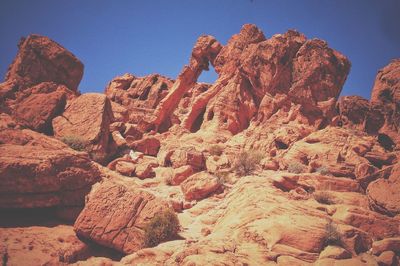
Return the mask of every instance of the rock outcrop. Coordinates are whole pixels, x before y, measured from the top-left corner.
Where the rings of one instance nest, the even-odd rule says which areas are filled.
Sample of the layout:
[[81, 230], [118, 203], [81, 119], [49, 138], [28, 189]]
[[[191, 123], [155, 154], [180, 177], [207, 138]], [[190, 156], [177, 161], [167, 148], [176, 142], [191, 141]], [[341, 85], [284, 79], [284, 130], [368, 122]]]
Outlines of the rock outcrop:
[[[22, 41], [19, 52], [0, 88], [0, 215], [7, 209], [57, 209], [57, 214], [74, 218], [71, 211], [81, 211], [73, 226], [76, 234], [86, 245], [73, 238], [62, 246], [69, 250], [60, 252], [59, 259], [49, 259], [49, 253], [42, 250], [43, 259], [38, 259], [28, 252], [38, 263], [70, 263], [80, 259], [76, 265], [104, 264], [109, 265], [331, 265], [395, 265], [399, 261], [400, 213], [399, 93], [400, 60], [395, 60], [378, 72], [370, 101], [358, 96], [339, 96], [350, 69], [350, 60], [320, 39], [310, 39], [294, 30], [268, 37], [255, 25], [247, 24], [223, 46], [213, 36], [200, 36], [194, 45], [189, 62], [175, 80], [156, 74], [140, 77], [128, 74], [114, 78], [106, 87], [105, 94], [92, 93], [80, 95], [77, 89], [84, 67], [72, 54], [47, 38], [33, 35]], [[146, 247], [149, 222], [159, 213], [167, 209], [176, 211], [181, 229], [178, 236], [151, 248]], [[94, 243], [127, 255], [119, 262], [111, 261], [116, 257], [102, 253], [109, 258], [94, 257], [88, 260], [85, 250]], [[29, 229], [0, 229], [0, 234], [7, 233], [6, 245], [12, 248], [12, 262], [24, 250], [9, 242], [18, 232], [31, 238]], [[212, 64], [218, 76], [215, 84], [197, 83], [198, 76]], [[58, 249], [52, 238], [46, 238], [50, 245], [31, 240], [37, 246]], [[0, 246], [0, 254], [7, 257], [7, 246]], [[106, 168], [93, 162], [109, 163]], [[71, 248], [71, 241], [77, 245], [78, 249]], [[81, 210], [86, 195], [85, 207]]]
[[400, 185], [400, 163], [397, 163], [392, 170], [390, 175], [387, 179], [381, 178], [369, 184], [367, 191], [367, 195], [372, 209], [378, 212], [386, 214], [390, 216], [395, 216], [400, 214], [400, 197], [399, 193]]
[[83, 65], [73, 54], [57, 43], [46, 37], [33, 34], [25, 38], [22, 38], [18, 46], [19, 48], [18, 54], [9, 68], [5, 78], [6, 81], [15, 81], [18, 85], [18, 89], [21, 90], [38, 84], [42, 82], [52, 82], [64, 85], [73, 91], [77, 91], [78, 86], [83, 76]]
[[63, 114], [53, 119], [54, 136], [70, 144], [80, 146], [82, 150], [89, 152], [92, 158], [99, 162], [103, 162], [113, 153], [110, 138], [109, 126], [113, 120], [113, 115], [110, 102], [108, 98], [105, 95], [93, 93], [89, 93], [80, 96], [72, 101], [67, 107]]
[[90, 191], [92, 184], [100, 180], [100, 172], [87, 155], [88, 154], [76, 152], [60, 141], [45, 136], [27, 129], [23, 130], [11, 129], [2, 129], [0, 135], [0, 209], [17, 208], [38, 208], [55, 207], [61, 209], [67, 209], [71, 207], [77, 207], [81, 208], [84, 204], [85, 195]]
[[88, 196], [85, 207], [77, 219], [74, 226], [76, 232], [79, 236], [90, 239], [98, 243], [115, 249], [127, 254], [132, 253], [144, 247], [144, 227], [156, 213], [169, 207], [150, 193], [143, 191], [132, 183], [127, 185], [113, 181], [105, 181], [94, 186], [91, 192]]

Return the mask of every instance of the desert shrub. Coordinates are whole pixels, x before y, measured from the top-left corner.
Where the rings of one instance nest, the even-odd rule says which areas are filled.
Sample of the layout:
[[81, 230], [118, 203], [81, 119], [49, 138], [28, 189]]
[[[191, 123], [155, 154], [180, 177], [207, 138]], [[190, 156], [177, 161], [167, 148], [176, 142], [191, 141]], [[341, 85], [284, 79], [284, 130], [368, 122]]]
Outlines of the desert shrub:
[[315, 172], [323, 175], [327, 175], [330, 174], [329, 169], [325, 166], [321, 166], [317, 168], [316, 167]]
[[68, 145], [71, 148], [78, 151], [85, 151], [88, 145], [88, 144], [86, 141], [79, 137], [70, 135], [71, 136], [65, 136], [61, 138], [61, 141]]
[[326, 204], [328, 205], [335, 204], [335, 202], [329, 192], [325, 191], [318, 191], [313, 193], [314, 199], [318, 202], [322, 204]]
[[214, 156], [221, 156], [223, 152], [224, 148], [220, 145], [216, 144], [217, 145], [212, 145], [209, 149], [210, 154]]
[[177, 216], [174, 211], [168, 209], [155, 214], [155, 215], [146, 226], [144, 229], [145, 232], [144, 237], [144, 245], [147, 247], [153, 247], [157, 245], [162, 242], [169, 240], [176, 236], [179, 230], [180, 225]]
[[239, 154], [234, 165], [233, 169], [237, 174], [242, 175], [249, 175], [253, 173], [258, 167], [263, 157], [261, 153], [257, 151], [252, 150], [250, 151], [244, 151]]
[[300, 163], [296, 162], [293, 162], [289, 164], [287, 170], [288, 172], [298, 174], [305, 172], [305, 170], [306, 170], [304, 165]]
[[335, 224], [331, 221], [330, 221], [326, 224], [325, 229], [325, 237], [324, 242], [325, 246], [332, 245], [339, 246], [343, 246], [343, 242], [342, 237]]

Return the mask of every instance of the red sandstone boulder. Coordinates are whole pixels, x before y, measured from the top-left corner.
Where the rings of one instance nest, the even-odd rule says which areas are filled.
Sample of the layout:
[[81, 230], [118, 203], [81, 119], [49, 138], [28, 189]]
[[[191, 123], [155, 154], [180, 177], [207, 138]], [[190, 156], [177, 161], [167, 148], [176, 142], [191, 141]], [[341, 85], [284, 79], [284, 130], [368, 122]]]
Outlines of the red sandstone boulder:
[[400, 119], [399, 109], [400, 99], [400, 59], [395, 59], [393, 61], [378, 72], [371, 95], [371, 110], [370, 115], [367, 120], [366, 128], [367, 132], [384, 134], [386, 136], [390, 138], [390, 146], [397, 146], [400, 141], [400, 127], [399, 123]]
[[92, 184], [100, 180], [100, 173], [85, 153], [79, 153], [71, 149], [63, 143], [57, 140], [29, 130], [4, 129], [0, 131], [0, 208], [33, 208], [56, 207], [62, 209], [70, 207], [80, 207], [83, 205], [85, 196], [90, 190]]
[[344, 96], [338, 99], [336, 106], [340, 116], [340, 122], [339, 126], [346, 126], [353, 127], [358, 129], [363, 130], [365, 125], [364, 124], [369, 111], [369, 101], [359, 96]]
[[53, 119], [54, 136], [71, 144], [70, 142], [78, 143], [82, 144], [84, 150], [90, 153], [93, 159], [102, 163], [112, 152], [109, 144], [110, 138], [109, 126], [113, 119], [110, 102], [107, 97], [101, 94], [91, 93], [82, 95], [71, 102], [62, 115]]
[[191, 148], [180, 148], [182, 149], [177, 149], [173, 150], [169, 158], [169, 160], [173, 168], [179, 168], [186, 165], [190, 165], [196, 172], [205, 168], [205, 161], [203, 153], [196, 150], [197, 149]]
[[400, 214], [400, 193], [399, 195], [400, 187], [400, 162], [393, 169], [388, 179], [381, 178], [369, 184], [366, 192], [367, 194], [370, 205], [373, 210], [386, 214], [390, 216], [394, 216]]
[[206, 172], [200, 172], [191, 176], [181, 183], [181, 188], [186, 200], [200, 200], [205, 198], [214, 193], [219, 191], [222, 187], [221, 183], [217, 177]]
[[16, 80], [21, 90], [39, 83], [48, 81], [67, 86], [70, 89], [75, 92], [82, 77], [83, 73], [83, 64], [71, 53], [57, 43], [46, 37], [33, 34], [25, 38], [22, 38], [18, 46], [19, 50], [17, 55], [13, 62], [10, 66], [5, 78], [6, 81], [11, 80]]
[[110, 180], [95, 185], [88, 196], [85, 207], [74, 224], [74, 228], [78, 236], [89, 239], [101, 245], [115, 249], [126, 254], [134, 252], [144, 247], [144, 228], [151, 218], [157, 213], [168, 208], [168, 205], [153, 195], [138, 188], [133, 184], [125, 184]]
[[58, 85], [52, 82], [44, 82], [20, 92], [16, 95], [17, 99], [12, 103], [13, 115], [18, 123], [23, 126], [42, 133], [51, 134], [53, 133], [52, 123], [52, 119], [62, 114], [68, 99], [76, 95], [64, 85]]
[[190, 176], [194, 173], [193, 167], [189, 165], [185, 165], [178, 168], [174, 169], [170, 180], [170, 184], [173, 185], [179, 185], [184, 181]]
[[157, 138], [153, 137], [144, 137], [143, 139], [132, 142], [129, 142], [129, 137], [128, 140], [128, 146], [136, 151], [138, 151], [151, 156], [157, 156], [157, 154], [160, 148], [160, 142]]

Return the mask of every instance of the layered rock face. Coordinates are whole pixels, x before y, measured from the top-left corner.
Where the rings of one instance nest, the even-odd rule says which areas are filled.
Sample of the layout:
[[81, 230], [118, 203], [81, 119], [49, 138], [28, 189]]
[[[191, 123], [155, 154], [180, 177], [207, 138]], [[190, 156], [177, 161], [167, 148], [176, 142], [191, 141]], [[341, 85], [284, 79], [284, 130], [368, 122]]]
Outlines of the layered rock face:
[[[322, 40], [310, 39], [294, 30], [267, 38], [256, 25], [247, 24], [224, 45], [209, 35], [200, 36], [194, 45], [189, 61], [175, 80], [156, 74], [140, 77], [129, 74], [114, 78], [107, 86], [104, 94], [90, 93], [79, 96], [77, 89], [84, 67], [71, 53], [47, 38], [33, 35], [22, 42], [17, 56], [0, 88], [0, 137], [0, 211], [27, 208], [58, 208], [60, 215], [71, 214], [70, 209], [81, 211], [78, 216], [68, 215], [74, 222], [74, 231], [84, 243], [71, 236], [62, 245], [41, 233], [67, 234], [38, 226], [38, 239], [29, 251], [9, 243], [18, 233], [31, 240], [33, 228], [1, 229], [7, 237], [0, 249], [0, 255], [16, 265], [21, 261], [17, 257], [24, 252], [39, 262], [58, 263], [78, 261], [77, 265], [362, 265], [396, 265], [399, 259], [400, 228], [399, 165], [399, 60], [394, 60], [378, 73], [370, 101], [356, 95], [338, 98], [350, 68], [349, 60]], [[165, 237], [170, 225], [156, 215], [166, 210], [175, 211], [180, 225], [179, 235]], [[126, 255], [122, 260], [105, 252], [100, 254], [109, 258], [89, 257], [85, 250], [92, 248], [93, 243]], [[219, 77], [214, 84], [197, 83], [198, 77], [212, 64]], [[151, 248], [145, 246], [149, 224], [155, 226], [152, 236], [167, 241]], [[58, 259], [44, 250], [63, 247]], [[73, 227], [66, 225], [65, 231], [70, 235]], [[36, 246], [43, 247], [41, 253], [35, 253]], [[108, 164], [104, 168], [93, 161]]]
[[83, 153], [79, 153], [71, 149], [63, 143], [30, 130], [2, 129], [0, 132], [0, 178], [1, 182], [0, 189], [0, 209], [17, 208], [39, 208], [56, 207], [61, 210], [76, 207], [79, 209], [84, 205], [84, 197], [90, 191], [91, 185], [100, 180], [100, 172], [87, 155]]

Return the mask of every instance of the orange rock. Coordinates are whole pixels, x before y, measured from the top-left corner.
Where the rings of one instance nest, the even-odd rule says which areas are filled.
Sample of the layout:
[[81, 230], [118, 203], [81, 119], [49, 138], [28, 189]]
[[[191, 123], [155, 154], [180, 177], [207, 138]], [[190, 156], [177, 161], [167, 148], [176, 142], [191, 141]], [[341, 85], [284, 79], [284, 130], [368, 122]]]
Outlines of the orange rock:
[[189, 165], [185, 165], [178, 168], [174, 169], [173, 174], [170, 181], [171, 183], [171, 185], [179, 185], [184, 181], [190, 176], [194, 173], [193, 167]]
[[16, 96], [17, 99], [10, 104], [13, 111], [13, 115], [18, 123], [25, 127], [31, 128], [33, 130], [51, 135], [53, 134], [52, 119], [62, 114], [68, 98], [72, 98], [76, 95], [64, 85], [58, 85], [52, 82], [44, 82], [20, 92]]
[[101, 94], [93, 93], [89, 93], [80, 96], [72, 101], [61, 116], [56, 117], [53, 121], [54, 136], [60, 139], [74, 139], [71, 141], [80, 142], [85, 146], [85, 150], [89, 152], [95, 160], [101, 162], [105, 161], [107, 157], [112, 155], [112, 151], [109, 145], [109, 139], [110, 135], [109, 131], [109, 127], [113, 119], [110, 102], [107, 97]]
[[199, 200], [204, 198], [215, 192], [219, 191], [222, 187], [220, 182], [218, 178], [206, 172], [200, 172], [191, 176], [183, 182], [181, 184], [181, 188], [186, 200]]
[[400, 197], [399, 193], [400, 185], [400, 163], [397, 163], [392, 170], [390, 175], [388, 179], [381, 178], [369, 184], [366, 192], [370, 203], [371, 208], [376, 211], [386, 214], [390, 216], [394, 216], [400, 214]]
[[156, 156], [157, 156], [158, 152], [160, 148], [160, 142], [157, 138], [153, 137], [145, 137], [140, 140], [135, 141], [131, 142], [129, 141], [130, 139], [128, 138], [128, 146], [134, 150], [137, 151], [144, 153], [145, 155]]
[[192, 166], [194, 170], [198, 171], [204, 169], [205, 165], [204, 157], [203, 153], [200, 152], [192, 148], [183, 148], [181, 149], [175, 149], [170, 156], [169, 159], [173, 168], [178, 168], [183, 166], [188, 165]]
[[57, 43], [46, 37], [34, 34], [32, 34], [25, 38], [22, 38], [18, 46], [19, 50], [17, 55], [13, 62], [10, 66], [5, 78], [7, 80], [15, 80], [18, 82], [20, 91], [21, 90], [39, 83], [48, 81], [64, 85], [76, 93], [78, 85], [81, 80], [83, 73], [83, 64], [71, 53]]
[[90, 239], [98, 244], [112, 248], [127, 254], [131, 253], [143, 248], [144, 234], [143, 230], [145, 226], [156, 213], [164, 209], [168, 208], [167, 204], [156, 198], [151, 194], [141, 190], [134, 185], [126, 185], [110, 180], [95, 185], [89, 195], [85, 207], [74, 224], [74, 228], [78, 236]]
[[100, 180], [100, 172], [93, 164], [86, 154], [74, 151], [63, 143], [57, 140], [29, 130], [4, 129], [0, 131], [0, 181], [0, 208], [30, 208], [57, 207], [61, 209], [70, 206], [83, 206], [85, 195], [89, 192], [91, 185]]
[[393, 149], [394, 146], [398, 146], [400, 142], [400, 129], [398, 121], [400, 120], [400, 116], [398, 111], [398, 107], [400, 102], [400, 59], [391, 60], [391, 63], [386, 66], [378, 72], [371, 95], [371, 108], [370, 115], [367, 120], [366, 129], [368, 133], [379, 133], [385, 136], [386, 140], [386, 145], [389, 150]]

